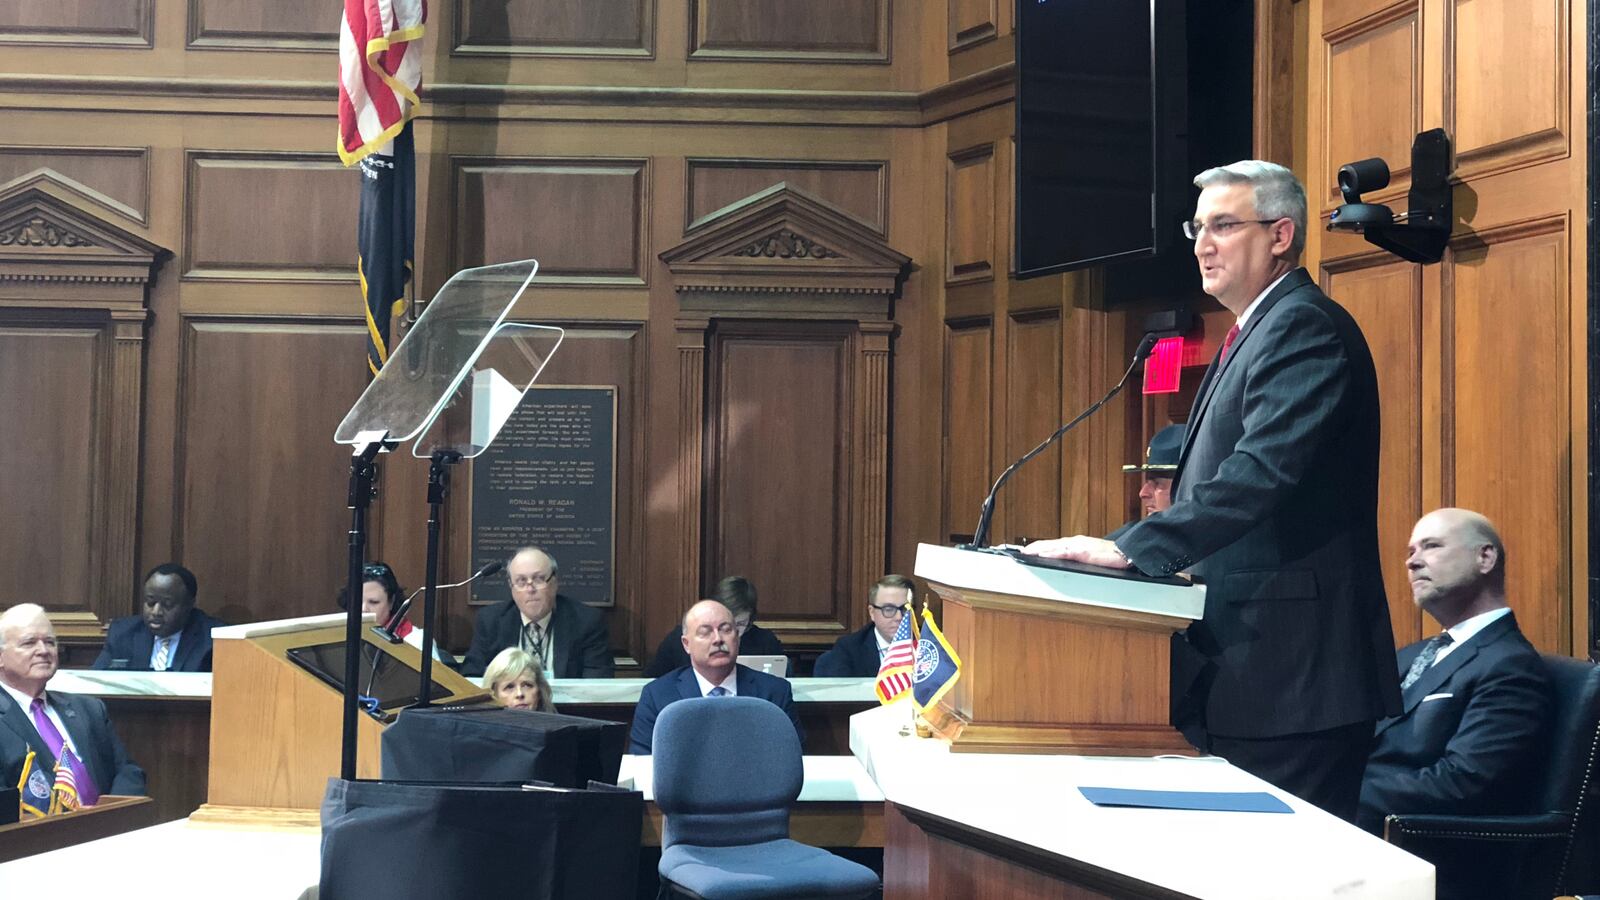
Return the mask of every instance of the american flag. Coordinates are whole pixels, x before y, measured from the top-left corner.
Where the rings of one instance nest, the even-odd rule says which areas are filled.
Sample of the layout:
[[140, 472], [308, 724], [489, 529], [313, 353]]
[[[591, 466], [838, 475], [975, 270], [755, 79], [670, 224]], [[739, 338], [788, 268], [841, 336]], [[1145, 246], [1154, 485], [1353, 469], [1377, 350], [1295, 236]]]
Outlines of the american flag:
[[912, 615], [907, 611], [902, 614], [895, 636], [884, 652], [876, 682], [876, 692], [881, 704], [888, 704], [900, 699], [909, 691], [913, 683], [913, 665], [915, 657], [915, 643], [912, 637], [911, 624]]
[[426, 12], [426, 0], [345, 0], [340, 32], [339, 154], [347, 167], [382, 147], [397, 136], [406, 121], [414, 114], [422, 78], [421, 46], [413, 43], [423, 35]]
[[55, 772], [55, 782], [53, 786], [50, 815], [77, 810], [80, 805], [76, 779], [73, 771], [71, 750], [64, 747], [62, 751], [63, 757], [58, 763]]

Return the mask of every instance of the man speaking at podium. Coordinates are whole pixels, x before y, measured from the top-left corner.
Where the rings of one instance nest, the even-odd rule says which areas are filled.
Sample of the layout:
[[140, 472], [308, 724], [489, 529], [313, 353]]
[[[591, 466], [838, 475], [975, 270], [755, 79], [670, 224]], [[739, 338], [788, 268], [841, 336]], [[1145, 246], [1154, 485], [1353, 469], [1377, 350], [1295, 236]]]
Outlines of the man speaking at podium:
[[1236, 317], [1197, 394], [1175, 476], [1172, 504], [1108, 540], [1080, 535], [1031, 544], [1025, 552], [1162, 575], [1186, 571], [1208, 587], [1204, 617], [1172, 642], [1172, 721], [1192, 744], [1348, 820], [1353, 820], [1376, 720], [1400, 711], [1392, 634], [1380, 568], [1376, 524], [1379, 440], [1379, 396], [1374, 366], [1363, 335], [1350, 315], [1322, 293], [1299, 263], [1307, 220], [1305, 191], [1290, 170], [1268, 162], [1245, 161], [1203, 172], [1194, 181], [1201, 190], [1194, 218], [1183, 227], [1195, 246], [1203, 287]]

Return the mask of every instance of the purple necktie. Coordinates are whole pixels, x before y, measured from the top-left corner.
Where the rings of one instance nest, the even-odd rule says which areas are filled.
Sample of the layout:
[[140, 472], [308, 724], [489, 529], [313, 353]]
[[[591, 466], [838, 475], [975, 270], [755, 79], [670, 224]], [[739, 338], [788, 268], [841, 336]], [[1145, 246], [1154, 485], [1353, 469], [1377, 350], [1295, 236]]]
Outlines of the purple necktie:
[[[65, 741], [63, 736], [48, 716], [42, 699], [36, 698], [31, 705], [31, 713], [36, 728], [52, 754], [58, 762], [62, 760]], [[99, 798], [98, 789], [82, 762], [75, 753], [68, 752], [65, 758], [72, 775], [81, 807], [93, 806]]]

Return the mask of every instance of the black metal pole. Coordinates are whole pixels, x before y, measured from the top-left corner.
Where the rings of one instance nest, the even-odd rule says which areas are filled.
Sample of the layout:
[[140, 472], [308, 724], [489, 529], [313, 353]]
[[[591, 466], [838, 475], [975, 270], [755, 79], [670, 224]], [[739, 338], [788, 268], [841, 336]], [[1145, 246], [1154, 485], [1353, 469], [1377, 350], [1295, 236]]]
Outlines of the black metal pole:
[[448, 450], [435, 450], [431, 457], [427, 495], [429, 506], [425, 568], [422, 654], [419, 690], [414, 708], [428, 707], [431, 702], [432, 670], [436, 629], [436, 604], [441, 513], [449, 488], [449, 467], [463, 458], [459, 452]]
[[362, 570], [365, 563], [366, 539], [366, 514], [375, 490], [379, 470], [374, 460], [379, 452], [392, 444], [387, 441], [383, 439], [371, 442], [352, 458], [347, 503], [352, 513], [348, 542], [347, 607], [345, 646], [344, 701], [341, 746], [341, 779], [348, 781], [356, 778], [357, 683], [359, 678], [359, 659], [361, 616]]

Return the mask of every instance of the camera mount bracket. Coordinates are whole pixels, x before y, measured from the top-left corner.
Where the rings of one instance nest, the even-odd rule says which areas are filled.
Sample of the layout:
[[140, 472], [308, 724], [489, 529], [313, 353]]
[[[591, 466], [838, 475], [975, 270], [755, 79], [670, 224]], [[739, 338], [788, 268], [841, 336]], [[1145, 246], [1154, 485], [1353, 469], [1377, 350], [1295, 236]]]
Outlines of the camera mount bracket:
[[1389, 184], [1390, 172], [1382, 158], [1372, 158], [1345, 165], [1339, 170], [1338, 181], [1345, 203], [1332, 212], [1327, 228], [1331, 231], [1346, 231], [1363, 234], [1367, 241], [1408, 261], [1422, 263], [1438, 262], [1449, 239], [1453, 221], [1452, 191], [1449, 181], [1451, 142], [1444, 129], [1436, 128], [1417, 134], [1412, 147], [1411, 185], [1408, 195], [1408, 212], [1396, 217], [1386, 206], [1362, 202], [1361, 194], [1381, 189]]

